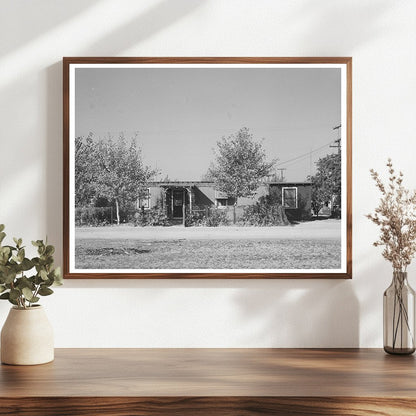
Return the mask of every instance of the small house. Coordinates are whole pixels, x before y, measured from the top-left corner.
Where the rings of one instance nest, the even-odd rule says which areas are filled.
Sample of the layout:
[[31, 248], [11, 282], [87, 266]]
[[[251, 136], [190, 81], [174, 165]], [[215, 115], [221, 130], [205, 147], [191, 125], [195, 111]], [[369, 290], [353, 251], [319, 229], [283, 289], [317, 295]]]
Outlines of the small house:
[[[183, 219], [184, 213], [211, 208], [226, 209], [235, 205], [235, 199], [220, 191], [216, 190], [214, 182], [206, 181], [161, 181], [149, 183], [144, 195], [137, 202], [137, 208], [148, 209], [157, 207], [164, 210], [169, 219]], [[311, 218], [311, 182], [264, 182], [259, 187], [253, 197], [240, 197], [237, 202], [237, 207], [242, 208], [246, 206], [256, 204], [260, 198], [270, 197], [272, 202], [284, 206], [288, 220], [305, 220]]]
[[284, 208], [287, 216], [289, 220], [307, 220], [311, 218], [312, 214], [311, 208], [312, 192], [312, 186], [311, 182], [269, 182], [269, 194], [274, 200], [279, 201]]

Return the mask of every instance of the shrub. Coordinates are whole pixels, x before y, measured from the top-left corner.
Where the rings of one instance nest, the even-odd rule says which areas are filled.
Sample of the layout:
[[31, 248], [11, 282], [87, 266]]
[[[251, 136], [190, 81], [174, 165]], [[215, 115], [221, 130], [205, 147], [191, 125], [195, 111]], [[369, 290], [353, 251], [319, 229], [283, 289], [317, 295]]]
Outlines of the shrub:
[[76, 226], [101, 226], [111, 224], [113, 215], [112, 211], [112, 207], [77, 207], [75, 210], [75, 222]]
[[194, 226], [202, 226], [204, 222], [205, 214], [206, 210], [201, 210], [197, 208], [191, 212], [186, 212], [185, 222], [185, 226], [187, 227]]
[[215, 227], [220, 226], [229, 225], [229, 220], [227, 216], [227, 212], [222, 209], [213, 208], [199, 209], [199, 207], [194, 207], [194, 211], [187, 213], [185, 222], [186, 226], [200, 226]]
[[168, 218], [161, 208], [152, 208], [148, 210], [141, 209], [143, 210], [137, 211], [134, 215], [134, 226], [165, 226], [170, 225]]
[[209, 216], [204, 218], [204, 224], [205, 226], [214, 227], [220, 226], [229, 225], [229, 218], [228, 220], [226, 211], [219, 209], [211, 209], [209, 215]]
[[280, 205], [275, 204], [270, 198], [261, 197], [256, 204], [244, 207], [243, 214], [239, 222], [240, 224], [248, 226], [265, 226], [286, 225], [290, 224], [286, 216], [284, 208]]

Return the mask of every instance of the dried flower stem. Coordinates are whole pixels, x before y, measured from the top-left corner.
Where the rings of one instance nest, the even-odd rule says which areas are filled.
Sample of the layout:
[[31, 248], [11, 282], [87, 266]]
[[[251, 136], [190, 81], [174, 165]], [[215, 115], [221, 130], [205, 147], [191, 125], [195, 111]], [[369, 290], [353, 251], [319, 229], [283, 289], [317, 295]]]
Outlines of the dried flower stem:
[[379, 204], [374, 213], [366, 215], [370, 220], [380, 227], [379, 239], [372, 245], [377, 246], [384, 246], [382, 254], [385, 259], [392, 263], [394, 292], [393, 310], [391, 326], [392, 330], [391, 339], [387, 341], [394, 350], [408, 348], [403, 345], [404, 337], [403, 330], [411, 339], [411, 344], [414, 349], [414, 335], [409, 320], [407, 300], [403, 298], [403, 293], [406, 276], [406, 270], [416, 253], [416, 192], [409, 190], [403, 186], [403, 172], [397, 174], [393, 167], [392, 160], [388, 159], [387, 165], [389, 176], [387, 184], [382, 182], [377, 172], [371, 169], [371, 176], [382, 195]]
[[403, 186], [403, 172], [397, 174], [393, 167], [391, 159], [388, 159], [387, 165], [389, 174], [388, 184], [384, 185], [377, 172], [371, 169], [371, 175], [382, 195], [379, 205], [373, 214], [368, 214], [366, 217], [380, 227], [380, 233], [379, 240], [373, 243], [374, 246], [384, 246], [382, 254], [384, 258], [392, 263], [394, 271], [398, 271], [405, 272], [408, 266], [411, 262], [416, 252], [416, 191], [410, 191]]

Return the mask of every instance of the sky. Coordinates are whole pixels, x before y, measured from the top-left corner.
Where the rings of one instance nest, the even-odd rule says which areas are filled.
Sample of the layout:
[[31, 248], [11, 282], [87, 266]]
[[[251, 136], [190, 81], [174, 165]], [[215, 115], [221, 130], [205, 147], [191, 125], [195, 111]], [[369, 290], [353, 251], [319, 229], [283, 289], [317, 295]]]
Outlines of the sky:
[[341, 70], [337, 68], [166, 68], [77, 68], [75, 78], [75, 136], [86, 136], [91, 132], [95, 138], [112, 136], [115, 140], [121, 132], [129, 139], [137, 134], [137, 144], [141, 147], [144, 163], [161, 171], [155, 179], [162, 179], [168, 176], [170, 180], [201, 180], [213, 160], [217, 141], [234, 133], [246, 126], [257, 140], [262, 141], [268, 160], [277, 159], [276, 168], [285, 168], [284, 175], [287, 181], [302, 181], [315, 172], [315, 162], [321, 157], [338, 149], [329, 147], [338, 136], [338, 132], [332, 128], [340, 124], [341, 116]]

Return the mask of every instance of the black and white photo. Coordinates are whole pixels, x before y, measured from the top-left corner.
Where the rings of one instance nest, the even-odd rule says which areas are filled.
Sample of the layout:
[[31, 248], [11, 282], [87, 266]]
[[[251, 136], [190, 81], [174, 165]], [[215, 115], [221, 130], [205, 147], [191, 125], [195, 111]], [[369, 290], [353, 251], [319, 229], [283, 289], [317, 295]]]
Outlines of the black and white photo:
[[65, 275], [69, 277], [82, 273], [92, 277], [128, 276], [149, 277], [350, 277], [350, 190], [350, 89], [348, 85], [351, 60], [346, 58], [317, 62], [289, 62], [275, 58], [265, 62], [221, 60], [187, 62], [139, 58], [134, 62], [117, 58], [104, 60], [65, 58], [67, 77], [65, 147], [67, 151], [65, 221], [67, 253]]

